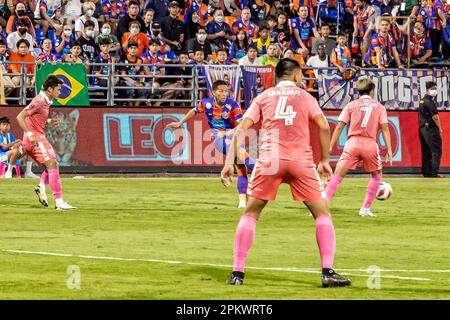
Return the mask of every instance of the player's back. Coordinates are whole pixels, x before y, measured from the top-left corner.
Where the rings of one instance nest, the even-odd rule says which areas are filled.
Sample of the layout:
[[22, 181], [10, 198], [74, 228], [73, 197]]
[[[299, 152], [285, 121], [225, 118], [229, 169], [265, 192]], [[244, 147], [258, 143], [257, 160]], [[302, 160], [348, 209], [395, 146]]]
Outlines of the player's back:
[[42, 90], [36, 97], [34, 97], [30, 103], [25, 109], [27, 111], [28, 117], [26, 118], [26, 122], [28, 126], [33, 133], [41, 134], [45, 134], [44, 130], [48, 116], [51, 102]]
[[319, 114], [323, 114], [315, 98], [304, 90], [299, 88], [292, 81], [282, 81], [275, 87], [266, 90], [255, 99], [245, 116], [250, 118], [256, 123], [261, 121], [261, 144], [259, 150], [259, 158], [276, 158], [288, 160], [294, 160], [309, 163], [313, 161], [310, 141], [309, 120]]
[[377, 140], [377, 135], [380, 125], [387, 122], [387, 115], [385, 107], [373, 99], [369, 96], [362, 96], [362, 97], [348, 104], [343, 110], [338, 120], [345, 122], [349, 125], [348, 134], [348, 138], [356, 136], [373, 138], [372, 139]]

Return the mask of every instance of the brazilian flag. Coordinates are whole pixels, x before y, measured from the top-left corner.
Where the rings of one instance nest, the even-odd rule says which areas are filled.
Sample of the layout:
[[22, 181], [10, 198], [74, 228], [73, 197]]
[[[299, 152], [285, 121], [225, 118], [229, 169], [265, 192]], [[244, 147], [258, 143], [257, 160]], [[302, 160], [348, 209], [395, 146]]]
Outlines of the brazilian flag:
[[69, 106], [89, 106], [90, 102], [88, 92], [88, 87], [86, 75], [86, 70], [84, 65], [80, 63], [74, 64], [48, 63], [44, 63], [36, 70], [36, 92], [39, 93], [42, 89], [43, 83], [49, 75], [55, 75], [63, 81], [59, 98], [55, 99], [54, 105]]

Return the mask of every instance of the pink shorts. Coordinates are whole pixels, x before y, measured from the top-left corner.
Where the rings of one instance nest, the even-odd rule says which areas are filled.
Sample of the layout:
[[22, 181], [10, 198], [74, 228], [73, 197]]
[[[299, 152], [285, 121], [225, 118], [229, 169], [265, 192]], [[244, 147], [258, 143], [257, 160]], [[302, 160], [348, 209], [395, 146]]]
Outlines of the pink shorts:
[[51, 159], [55, 159], [56, 157], [54, 150], [50, 143], [46, 140], [45, 135], [35, 135], [38, 142], [38, 146], [33, 146], [30, 142], [28, 135], [24, 132], [23, 141], [23, 147], [26, 153], [39, 165], [43, 165], [47, 161]]
[[354, 170], [357, 166], [360, 161], [364, 162], [363, 163], [364, 170], [368, 172], [373, 172], [382, 169], [382, 165], [381, 160], [379, 153], [379, 148], [377, 142], [370, 138], [366, 137], [351, 137], [346, 143], [342, 154], [337, 164], [337, 167], [342, 167], [348, 169]]
[[286, 183], [290, 185], [292, 195], [294, 200], [299, 201], [312, 201], [325, 198], [325, 194], [323, 186], [317, 172], [314, 164], [307, 164], [299, 161], [272, 159], [271, 160], [261, 160], [257, 159], [248, 186], [247, 194], [261, 200], [275, 200], [280, 183]]

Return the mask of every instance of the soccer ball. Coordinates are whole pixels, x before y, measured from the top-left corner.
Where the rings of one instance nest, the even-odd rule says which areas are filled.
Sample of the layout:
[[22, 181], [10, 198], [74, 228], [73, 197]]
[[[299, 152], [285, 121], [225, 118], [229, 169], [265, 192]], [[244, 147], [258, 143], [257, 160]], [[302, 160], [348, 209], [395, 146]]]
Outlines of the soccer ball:
[[392, 194], [392, 188], [390, 184], [386, 182], [381, 182], [379, 188], [377, 192], [376, 197], [379, 200], [387, 200]]

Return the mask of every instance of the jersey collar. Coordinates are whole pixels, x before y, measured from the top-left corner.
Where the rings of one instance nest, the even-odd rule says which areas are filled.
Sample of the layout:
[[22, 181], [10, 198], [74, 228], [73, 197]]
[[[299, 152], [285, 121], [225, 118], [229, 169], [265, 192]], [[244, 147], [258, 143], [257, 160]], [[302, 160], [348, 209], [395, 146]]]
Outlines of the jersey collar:
[[359, 98], [361, 99], [371, 99], [373, 98], [368, 95], [364, 95]]
[[292, 86], [296, 86], [295, 83], [289, 80], [282, 80], [284, 81], [280, 81], [276, 86], [277, 87], [283, 87]]
[[52, 104], [52, 102], [47, 96], [44, 92], [45, 91], [41, 91], [40, 93], [44, 98], [46, 102], [50, 105]]

